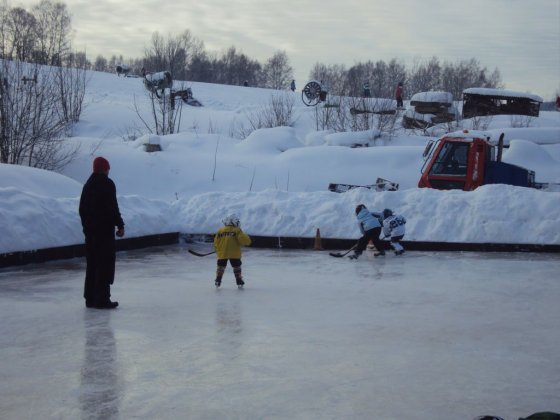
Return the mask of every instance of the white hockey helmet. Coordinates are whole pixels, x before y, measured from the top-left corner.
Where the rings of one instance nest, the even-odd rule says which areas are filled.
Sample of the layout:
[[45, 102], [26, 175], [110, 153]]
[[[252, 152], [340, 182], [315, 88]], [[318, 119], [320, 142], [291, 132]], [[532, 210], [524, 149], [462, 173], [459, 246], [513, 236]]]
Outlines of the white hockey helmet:
[[238, 216], [234, 214], [231, 214], [223, 219], [222, 221], [225, 226], [229, 226], [238, 227], [240, 226], [240, 221]]

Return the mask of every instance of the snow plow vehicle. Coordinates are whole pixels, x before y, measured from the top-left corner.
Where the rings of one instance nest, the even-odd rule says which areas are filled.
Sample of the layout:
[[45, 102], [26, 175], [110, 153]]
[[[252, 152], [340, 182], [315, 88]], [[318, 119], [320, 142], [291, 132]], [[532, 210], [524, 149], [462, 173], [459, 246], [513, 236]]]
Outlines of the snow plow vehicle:
[[485, 138], [481, 132], [471, 132], [466, 131], [448, 134], [436, 141], [429, 142], [424, 151], [424, 164], [421, 170], [421, 177], [418, 184], [419, 188], [431, 188], [444, 190], [455, 189], [471, 191], [482, 185], [491, 184], [503, 184], [541, 189], [548, 187], [552, 184], [535, 182], [535, 171], [501, 161], [504, 134], [502, 133], [497, 144], [492, 144], [489, 138]]

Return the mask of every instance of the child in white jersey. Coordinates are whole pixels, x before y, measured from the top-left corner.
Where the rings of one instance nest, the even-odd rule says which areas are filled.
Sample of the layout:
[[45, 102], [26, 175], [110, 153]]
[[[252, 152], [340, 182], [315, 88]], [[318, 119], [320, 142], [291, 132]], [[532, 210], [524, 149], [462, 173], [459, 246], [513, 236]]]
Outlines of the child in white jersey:
[[405, 234], [405, 229], [406, 219], [402, 215], [394, 214], [392, 210], [388, 209], [384, 209], [382, 213], [383, 217], [383, 232], [386, 237], [390, 237], [390, 243], [395, 252], [395, 255], [401, 255], [405, 252], [403, 247], [400, 243]]

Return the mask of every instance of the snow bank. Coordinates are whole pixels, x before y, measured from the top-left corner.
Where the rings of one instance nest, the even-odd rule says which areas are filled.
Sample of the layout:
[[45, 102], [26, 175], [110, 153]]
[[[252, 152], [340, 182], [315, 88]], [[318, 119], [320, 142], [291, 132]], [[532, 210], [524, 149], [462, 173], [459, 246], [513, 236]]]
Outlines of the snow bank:
[[[372, 211], [390, 208], [408, 218], [406, 240], [443, 242], [500, 243], [533, 243], [560, 244], [560, 221], [556, 214], [560, 201], [560, 194], [504, 185], [491, 185], [482, 187], [473, 192], [421, 189], [392, 192], [374, 192], [364, 189], [357, 189], [341, 194], [327, 192], [307, 193], [291, 193], [276, 191], [266, 191], [258, 193], [210, 193], [197, 196], [185, 203], [179, 203], [176, 216], [183, 231], [194, 233], [213, 233], [221, 225], [220, 220], [227, 214], [236, 213], [241, 219], [244, 230], [253, 235], [313, 237], [318, 227], [323, 237], [338, 238], [358, 238], [360, 234], [356, 221], [354, 211], [357, 204], [363, 203]], [[498, 194], [501, 198], [496, 200]]]
[[326, 135], [325, 138], [327, 144], [333, 146], [343, 146], [370, 145], [374, 145], [376, 139], [377, 139], [381, 136], [381, 132], [376, 129], [371, 129], [366, 131], [346, 132], [335, 133]]
[[255, 130], [244, 140], [237, 145], [238, 150], [246, 152], [257, 153], [275, 154], [281, 152], [294, 148], [303, 147], [303, 144], [298, 139], [294, 129], [289, 127], [277, 127], [275, 128]]
[[[81, 224], [78, 212], [79, 204], [79, 196], [74, 198], [48, 197], [10, 187], [0, 189], [0, 208], [2, 208], [2, 218], [0, 218], [0, 253], [24, 251], [79, 244], [84, 242]], [[170, 205], [162, 201], [148, 199], [136, 196], [118, 196], [119, 206], [125, 222], [126, 237], [134, 237], [178, 231], [178, 227], [169, 216]]]
[[[408, 219], [406, 240], [481, 243], [487, 242], [560, 244], [560, 221], [557, 210], [560, 206], [560, 192], [545, 192], [524, 188], [500, 185], [483, 186], [473, 192], [415, 189], [393, 192], [375, 192], [365, 189], [357, 189], [341, 194], [326, 191], [308, 192], [290, 192], [275, 190], [255, 192], [210, 192], [171, 202], [152, 200], [137, 196], [118, 196], [119, 206], [126, 225], [126, 237], [131, 237], [178, 231], [188, 233], [213, 234], [221, 225], [221, 219], [234, 212], [240, 216], [244, 230], [253, 235], [313, 237], [318, 227], [325, 238], [357, 238], [360, 234], [354, 214], [355, 205], [362, 203], [373, 211], [388, 208], [404, 215]], [[79, 198], [48, 197], [9, 187], [0, 189], [0, 206], [3, 210], [3, 216], [0, 220], [0, 253], [29, 250], [84, 243], [78, 212]]]
[[70, 178], [54, 172], [24, 166], [3, 164], [0, 163], [0, 188], [15, 187], [15, 191], [25, 191], [37, 194], [43, 194], [47, 193], [51, 198], [72, 197], [78, 196], [81, 192], [82, 184]]
[[504, 135], [504, 145], [509, 145], [512, 140], [526, 140], [540, 145], [549, 144], [556, 144], [560, 143], [560, 127], [526, 127], [514, 128], [508, 127], [510, 128], [503, 128], [486, 130], [492, 141], [496, 144], [502, 132]]

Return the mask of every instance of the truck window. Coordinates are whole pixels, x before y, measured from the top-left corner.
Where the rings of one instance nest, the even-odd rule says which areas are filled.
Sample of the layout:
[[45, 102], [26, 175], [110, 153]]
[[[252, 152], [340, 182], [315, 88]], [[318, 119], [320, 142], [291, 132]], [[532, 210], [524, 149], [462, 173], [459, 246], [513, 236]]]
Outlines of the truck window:
[[466, 176], [467, 172], [468, 151], [469, 149], [470, 143], [460, 142], [449, 142], [444, 144], [437, 157], [430, 171], [430, 175], [441, 175]]

